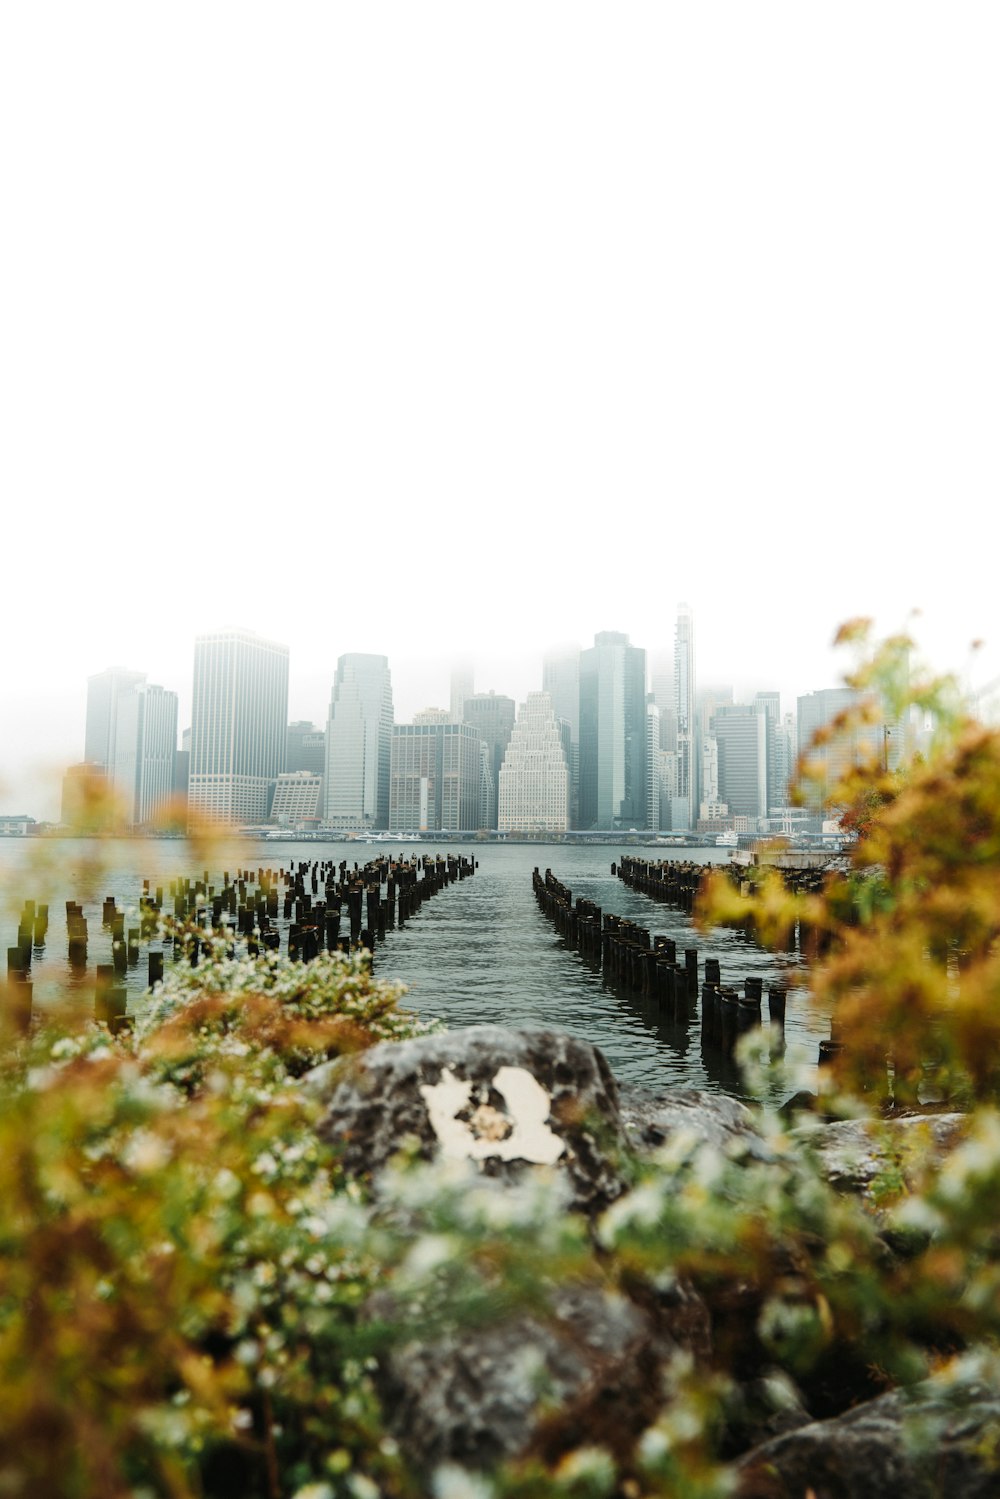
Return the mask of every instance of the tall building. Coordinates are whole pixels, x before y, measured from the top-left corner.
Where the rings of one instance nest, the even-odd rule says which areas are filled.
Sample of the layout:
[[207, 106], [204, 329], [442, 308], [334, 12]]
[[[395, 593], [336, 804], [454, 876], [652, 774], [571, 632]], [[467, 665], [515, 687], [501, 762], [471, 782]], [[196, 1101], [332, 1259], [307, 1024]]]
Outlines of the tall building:
[[86, 764], [102, 766], [109, 778], [114, 775], [119, 698], [145, 680], [145, 674], [120, 668], [109, 668], [102, 672], [88, 677], [84, 759]]
[[498, 799], [498, 828], [500, 832], [565, 832], [569, 829], [570, 773], [565, 756], [562, 737], [549, 693], [531, 692], [520, 706], [500, 773]]
[[674, 704], [677, 720], [677, 788], [672, 825], [675, 829], [693, 827], [699, 799], [695, 705], [695, 656], [693, 615], [689, 606], [683, 603], [679, 607], [675, 630], [674, 661]]
[[475, 730], [467, 724], [434, 722], [396, 725], [392, 733], [388, 828], [394, 832], [478, 832], [482, 808], [483, 744]]
[[85, 762], [68, 767], [62, 779], [61, 822], [79, 833], [94, 833], [109, 830], [113, 821], [110, 803], [110, 785], [104, 766], [96, 763]]
[[464, 721], [475, 729], [478, 736], [487, 746], [489, 754], [490, 778], [493, 791], [492, 805], [483, 827], [497, 828], [497, 798], [500, 772], [515, 723], [517, 709], [513, 698], [492, 692], [472, 694], [464, 701]]
[[773, 777], [769, 776], [769, 811], [788, 808], [792, 781], [794, 776], [797, 750], [797, 732], [794, 714], [786, 713], [775, 726], [773, 740]]
[[563, 721], [569, 726], [570, 748], [569, 764], [571, 776], [571, 828], [579, 827], [579, 755], [580, 733], [580, 649], [574, 644], [550, 652], [543, 659], [542, 688], [549, 693], [557, 720]]
[[464, 721], [464, 702], [474, 694], [474, 670], [471, 662], [461, 661], [453, 666], [450, 679], [450, 715], [453, 722], [460, 723]]
[[497, 785], [493, 774], [490, 751], [487, 743], [480, 738], [480, 804], [478, 828], [485, 830], [495, 830], [497, 818]]
[[162, 828], [169, 824], [175, 792], [177, 742], [178, 700], [176, 693], [141, 681], [129, 690], [119, 693], [116, 721], [113, 781], [122, 822], [128, 827]]
[[754, 708], [765, 713], [768, 720], [768, 756], [767, 777], [769, 809], [783, 807], [787, 800], [788, 763], [787, 742], [782, 730], [780, 695], [777, 691], [756, 692], [753, 701]]
[[818, 731], [829, 729], [839, 715], [860, 705], [864, 695], [849, 687], [818, 690], [797, 699], [798, 754], [805, 754], [820, 780], [804, 782], [802, 789], [806, 805], [816, 808], [827, 798], [832, 788], [854, 763], [863, 763], [895, 770], [909, 749], [904, 723], [885, 714], [876, 713], [874, 722], [861, 725], [847, 733], [835, 733], [821, 745], [813, 746], [813, 738]]
[[649, 831], [659, 831], [661, 827], [661, 736], [660, 713], [651, 693], [647, 702], [646, 713], [647, 739], [646, 758], [647, 802], [645, 827]]
[[385, 829], [389, 826], [390, 771], [393, 725], [393, 702], [388, 658], [383, 655], [352, 653], [339, 657], [332, 693], [327, 730], [324, 820], [330, 828], [346, 830]]
[[647, 725], [645, 679], [645, 650], [630, 645], [628, 636], [619, 632], [603, 632], [596, 634], [594, 646], [580, 653], [580, 828], [589, 829], [645, 828], [647, 811]]
[[235, 824], [258, 823], [267, 817], [270, 784], [283, 769], [287, 721], [289, 648], [241, 630], [226, 630], [196, 637], [188, 793], [189, 813]]
[[284, 771], [289, 774], [301, 771], [307, 771], [315, 775], [322, 775], [325, 768], [325, 751], [326, 739], [325, 730], [318, 728], [310, 721], [295, 721], [287, 725]]
[[712, 720], [712, 732], [717, 745], [718, 795], [731, 817], [746, 819], [745, 826], [759, 832], [761, 822], [768, 814], [769, 717], [763, 706], [759, 708], [753, 705], [726, 705], [718, 708]]
[[298, 770], [279, 774], [277, 778], [270, 813], [270, 820], [278, 826], [295, 828], [307, 825], [314, 826], [318, 823], [321, 811], [322, 775], [308, 770]]

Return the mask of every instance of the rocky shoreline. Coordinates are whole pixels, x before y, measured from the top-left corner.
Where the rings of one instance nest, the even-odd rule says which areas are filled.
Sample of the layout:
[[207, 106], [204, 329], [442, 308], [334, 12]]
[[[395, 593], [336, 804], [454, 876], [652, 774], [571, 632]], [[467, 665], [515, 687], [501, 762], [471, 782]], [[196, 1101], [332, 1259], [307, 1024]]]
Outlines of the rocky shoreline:
[[[320, 1134], [337, 1146], [346, 1170], [370, 1186], [373, 1215], [415, 1211], [397, 1201], [394, 1161], [402, 1150], [429, 1170], [494, 1194], [498, 1238], [518, 1230], [505, 1217], [504, 1194], [548, 1192], [554, 1214], [578, 1215], [594, 1245], [596, 1273], [588, 1282], [555, 1284], [547, 1311], [519, 1309], [475, 1327], [412, 1325], [380, 1364], [381, 1389], [394, 1436], [417, 1466], [429, 1472], [445, 1462], [480, 1471], [535, 1452], [550, 1462], [588, 1437], [620, 1453], [636, 1442], [663, 1407], [677, 1369], [725, 1366], [728, 1318], [747, 1323], [762, 1313], [757, 1286], [734, 1281], [712, 1306], [689, 1279], [600, 1282], [601, 1254], [616, 1219], [638, 1212], [642, 1162], [659, 1154], [708, 1148], [726, 1162], [775, 1163], [776, 1144], [757, 1128], [753, 1113], [731, 1097], [681, 1091], [656, 1095], [619, 1087], [599, 1050], [560, 1032], [480, 1027], [385, 1044], [314, 1070], [307, 1085], [324, 1106]], [[1000, 1396], [974, 1356], [950, 1362], [945, 1377], [888, 1390], [860, 1348], [817, 1381], [799, 1383], [761, 1357], [758, 1366], [725, 1370], [735, 1385], [720, 1446], [732, 1464], [733, 1492], [748, 1499], [948, 1494], [977, 1497], [1000, 1492], [1000, 1474], [993, 1460]], [[931, 1159], [943, 1160], [963, 1137], [963, 1115], [878, 1122], [804, 1120], [792, 1134], [821, 1161], [828, 1183], [864, 1202], [877, 1226], [880, 1210], [876, 1185], [890, 1168], [905, 1182], [908, 1166], [925, 1173]], [[889, 1235], [876, 1241], [879, 1255], [898, 1252]], [[388, 1301], [372, 1314], [392, 1315]]]

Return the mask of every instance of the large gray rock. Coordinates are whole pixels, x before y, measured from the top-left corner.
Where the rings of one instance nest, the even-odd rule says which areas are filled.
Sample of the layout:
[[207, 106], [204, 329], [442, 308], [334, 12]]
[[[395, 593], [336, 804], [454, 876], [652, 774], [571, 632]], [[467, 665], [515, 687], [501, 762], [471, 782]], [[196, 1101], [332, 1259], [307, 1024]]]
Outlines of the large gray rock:
[[485, 1175], [510, 1178], [537, 1164], [566, 1172], [574, 1208], [595, 1214], [620, 1195], [625, 1185], [620, 1165], [629, 1147], [619, 1114], [616, 1083], [600, 1050], [561, 1032], [511, 1029], [486, 1025], [398, 1042], [382, 1043], [354, 1057], [319, 1067], [309, 1076], [309, 1088], [326, 1102], [318, 1132], [338, 1146], [346, 1170], [359, 1175], [375, 1175], [409, 1141], [425, 1159], [458, 1158], [474, 1161]]
[[535, 1448], [559, 1451], [589, 1440], [635, 1440], [657, 1413], [659, 1379], [655, 1376], [664, 1353], [647, 1314], [628, 1300], [590, 1285], [557, 1292], [549, 1318], [524, 1316], [471, 1332], [461, 1331], [430, 1341], [417, 1337], [396, 1346], [379, 1373], [380, 1392], [392, 1429], [411, 1461], [426, 1470], [448, 1460], [480, 1471]]
[[856, 1407], [836, 1419], [811, 1423], [753, 1449], [738, 1465], [737, 1499], [802, 1499], [809, 1493], [816, 1499], [884, 1499], [890, 1495], [905, 1495], [907, 1499], [938, 1499], [946, 1495], [961, 1499], [995, 1499], [1000, 1492], [1000, 1391], [992, 1381], [960, 1378], [929, 1380], [909, 1397], [898, 1391]]
[[793, 1131], [792, 1138], [807, 1141], [817, 1153], [825, 1178], [838, 1190], [868, 1195], [881, 1178], [891, 1193], [894, 1181], [900, 1190], [913, 1188], [929, 1171], [936, 1171], [950, 1152], [961, 1142], [968, 1125], [968, 1116], [959, 1112], [906, 1116], [881, 1120], [851, 1120], [837, 1121]]
[[735, 1098], [694, 1089], [653, 1092], [632, 1086], [619, 1085], [620, 1112], [627, 1136], [634, 1148], [644, 1151], [658, 1149], [679, 1131], [688, 1132], [697, 1139], [723, 1150], [743, 1152], [756, 1159], [770, 1159], [771, 1152], [755, 1128], [751, 1111]]

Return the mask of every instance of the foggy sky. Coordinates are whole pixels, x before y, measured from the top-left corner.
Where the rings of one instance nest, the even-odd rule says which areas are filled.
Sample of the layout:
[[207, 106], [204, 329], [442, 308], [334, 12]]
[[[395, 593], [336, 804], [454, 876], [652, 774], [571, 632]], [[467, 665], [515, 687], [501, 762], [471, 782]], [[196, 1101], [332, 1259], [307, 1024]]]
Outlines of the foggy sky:
[[994, 6], [588, 5], [136, 5], [6, 6], [0, 18], [0, 179], [5, 207], [0, 305], [3, 674], [0, 683], [0, 811], [52, 815], [34, 793], [38, 772], [82, 757], [86, 676], [121, 663], [178, 692], [188, 723], [194, 635], [229, 624], [251, 628], [291, 646], [291, 716], [323, 722], [338, 654], [373, 650], [390, 655], [398, 718], [446, 698], [452, 658], [479, 657], [476, 685], [521, 697], [539, 684], [543, 649], [615, 628], [652, 653], [670, 649], [678, 603], [694, 608], [700, 680], [796, 695], [839, 680], [829, 641], [841, 619], [873, 614], [883, 632], [911, 626], [926, 655], [981, 686], [1000, 676], [995, 597], [1000, 238], [994, 160], [1000, 113], [994, 78], [1000, 22]]

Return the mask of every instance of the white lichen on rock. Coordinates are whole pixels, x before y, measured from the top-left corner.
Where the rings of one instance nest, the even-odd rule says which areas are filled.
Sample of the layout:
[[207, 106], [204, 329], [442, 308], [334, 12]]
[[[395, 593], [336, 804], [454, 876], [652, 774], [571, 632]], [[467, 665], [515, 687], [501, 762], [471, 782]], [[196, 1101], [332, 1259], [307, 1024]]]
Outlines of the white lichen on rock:
[[444, 1157], [479, 1160], [495, 1157], [505, 1161], [518, 1160], [547, 1165], [554, 1164], [564, 1152], [565, 1144], [547, 1124], [551, 1108], [550, 1096], [529, 1071], [521, 1067], [501, 1066], [492, 1080], [492, 1086], [505, 1102], [509, 1114], [505, 1115], [489, 1105], [480, 1105], [468, 1121], [457, 1117], [470, 1103], [473, 1081], [458, 1078], [445, 1066], [436, 1085], [420, 1085], [430, 1121]]

